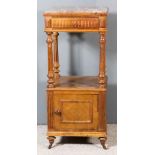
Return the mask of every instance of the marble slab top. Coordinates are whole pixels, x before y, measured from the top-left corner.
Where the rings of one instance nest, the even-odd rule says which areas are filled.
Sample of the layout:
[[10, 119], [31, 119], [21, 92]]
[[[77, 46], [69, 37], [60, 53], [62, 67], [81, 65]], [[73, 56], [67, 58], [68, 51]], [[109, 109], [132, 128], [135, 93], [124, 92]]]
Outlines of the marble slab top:
[[96, 14], [100, 13], [98, 14], [102, 13], [107, 14], [108, 12], [108, 8], [106, 7], [102, 8], [54, 8], [49, 11], [45, 11], [44, 14], [47, 15], [45, 14], [49, 14], [52, 13], [50, 14], [61, 13], [98, 13]]

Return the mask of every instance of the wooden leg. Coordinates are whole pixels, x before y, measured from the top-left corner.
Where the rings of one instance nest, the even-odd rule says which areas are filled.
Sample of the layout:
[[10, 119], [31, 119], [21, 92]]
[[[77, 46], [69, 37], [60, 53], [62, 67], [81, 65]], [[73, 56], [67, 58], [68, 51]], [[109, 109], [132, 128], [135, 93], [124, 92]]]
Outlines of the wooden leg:
[[49, 140], [49, 145], [48, 149], [51, 149], [52, 148], [52, 144], [53, 144], [56, 137], [53, 136], [51, 137], [46, 138]]
[[58, 32], [53, 32], [53, 36], [54, 46], [54, 75], [55, 79], [59, 79], [60, 75], [59, 74], [59, 65], [60, 67], [59, 62], [58, 48], [58, 34], [59, 36]]
[[108, 147], [106, 143], [106, 138], [104, 137], [99, 137], [100, 142], [102, 146], [104, 149], [108, 149]]
[[105, 36], [104, 32], [101, 32], [100, 35], [100, 56], [99, 71], [99, 81], [100, 87], [106, 87], [105, 82], [106, 84], [105, 70], [105, 66], [106, 62], [104, 61], [106, 61], [105, 54], [105, 45], [106, 39], [105, 41]]
[[52, 32], [47, 32], [47, 37], [48, 51], [48, 87], [51, 88], [49, 87], [54, 87], [54, 80], [53, 65], [53, 59], [52, 44]]

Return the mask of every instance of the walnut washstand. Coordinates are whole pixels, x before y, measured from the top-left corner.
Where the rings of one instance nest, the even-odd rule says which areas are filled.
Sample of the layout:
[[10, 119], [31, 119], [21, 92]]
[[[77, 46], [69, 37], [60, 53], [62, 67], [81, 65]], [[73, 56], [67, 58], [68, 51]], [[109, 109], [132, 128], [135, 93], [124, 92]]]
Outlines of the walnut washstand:
[[[85, 10], [63, 11], [65, 10], [45, 12], [44, 14], [45, 22], [45, 31], [47, 35], [48, 57], [48, 79], [47, 92], [47, 96], [48, 124], [48, 130], [47, 134], [49, 142], [50, 143], [49, 148], [51, 148], [55, 138], [55, 136], [91, 136], [98, 137], [104, 149], [106, 149], [105, 142], [107, 138], [106, 113], [106, 96], [107, 84], [105, 68], [106, 64], [105, 55], [105, 47], [106, 41], [105, 36], [106, 30], [107, 9], [101, 10]], [[59, 68], [58, 41], [58, 32], [98, 32], [100, 39], [100, 53], [99, 72], [98, 76], [90, 77], [69, 76], [67, 77], [60, 76], [59, 72]]]

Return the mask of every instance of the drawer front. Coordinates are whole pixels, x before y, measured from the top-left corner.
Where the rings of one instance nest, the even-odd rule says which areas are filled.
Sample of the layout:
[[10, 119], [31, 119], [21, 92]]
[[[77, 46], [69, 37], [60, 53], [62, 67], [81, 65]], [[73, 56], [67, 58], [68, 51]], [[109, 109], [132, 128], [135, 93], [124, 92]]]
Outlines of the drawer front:
[[54, 129], [59, 130], [82, 130], [86, 129], [89, 130], [93, 130], [97, 129], [98, 125], [98, 112], [97, 105], [98, 97], [97, 95], [77, 94], [56, 94], [55, 96], [54, 94], [54, 98], [53, 117], [54, 121], [53, 123]]
[[73, 18], [57, 17], [58, 18], [53, 17], [53, 18], [46, 17], [45, 23], [45, 27], [47, 28], [58, 29], [94, 29], [94, 28], [98, 29], [99, 27], [99, 18], [79, 18], [81, 17]]

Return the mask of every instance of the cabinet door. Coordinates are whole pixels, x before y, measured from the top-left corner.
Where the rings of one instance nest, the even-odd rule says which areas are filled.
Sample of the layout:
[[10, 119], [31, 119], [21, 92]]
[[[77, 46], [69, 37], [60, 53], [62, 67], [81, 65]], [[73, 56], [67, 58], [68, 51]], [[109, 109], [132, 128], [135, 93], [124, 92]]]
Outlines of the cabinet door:
[[98, 97], [97, 95], [73, 94], [57, 94], [55, 95], [54, 96], [54, 107], [53, 109], [54, 129], [61, 130], [85, 130], [85, 129], [89, 130], [93, 130], [97, 129], [98, 125], [98, 112], [97, 105]]

